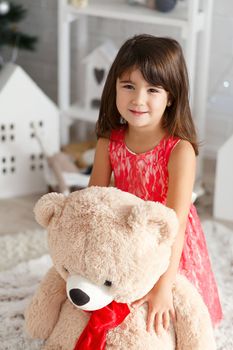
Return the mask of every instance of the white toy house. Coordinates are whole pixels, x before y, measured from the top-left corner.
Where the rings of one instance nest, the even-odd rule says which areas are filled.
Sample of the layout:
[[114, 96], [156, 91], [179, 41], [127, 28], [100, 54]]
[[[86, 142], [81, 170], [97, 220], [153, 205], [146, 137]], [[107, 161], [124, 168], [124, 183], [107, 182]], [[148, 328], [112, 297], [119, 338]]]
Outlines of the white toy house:
[[110, 67], [117, 53], [117, 49], [111, 41], [107, 41], [101, 45], [94, 50], [83, 60], [86, 65], [86, 74], [85, 78], [86, 82], [84, 108], [89, 109], [98, 108], [100, 104], [100, 100], [106, 78]]
[[45, 159], [35, 135], [34, 127], [48, 143], [50, 152], [54, 153], [59, 150], [59, 111], [55, 104], [47, 97], [21, 67], [11, 64], [7, 64], [0, 72], [0, 198], [4, 198], [27, 194], [44, 192], [47, 188], [43, 171]]

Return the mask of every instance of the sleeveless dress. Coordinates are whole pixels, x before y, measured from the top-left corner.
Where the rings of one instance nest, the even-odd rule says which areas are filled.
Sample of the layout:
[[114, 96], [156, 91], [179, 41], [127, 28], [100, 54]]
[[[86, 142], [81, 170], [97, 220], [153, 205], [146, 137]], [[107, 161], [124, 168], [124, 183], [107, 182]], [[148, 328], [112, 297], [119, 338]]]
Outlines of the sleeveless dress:
[[[124, 141], [125, 133], [123, 128], [118, 130], [113, 130], [110, 137], [109, 148], [109, 152], [110, 160], [114, 176], [115, 187], [122, 190], [133, 194], [145, 200], [156, 201], [166, 205], [166, 201], [168, 186], [168, 163], [170, 154], [180, 140], [179, 138], [171, 137], [164, 137], [154, 149], [141, 154], [135, 154], [128, 149]], [[184, 244], [179, 267], [179, 272], [187, 277], [190, 282], [196, 287], [202, 296], [209, 310], [213, 325], [216, 325], [222, 318], [222, 312], [216, 282], [212, 270], [205, 239], [201, 224], [195, 208], [193, 204], [191, 204], [186, 227]]]

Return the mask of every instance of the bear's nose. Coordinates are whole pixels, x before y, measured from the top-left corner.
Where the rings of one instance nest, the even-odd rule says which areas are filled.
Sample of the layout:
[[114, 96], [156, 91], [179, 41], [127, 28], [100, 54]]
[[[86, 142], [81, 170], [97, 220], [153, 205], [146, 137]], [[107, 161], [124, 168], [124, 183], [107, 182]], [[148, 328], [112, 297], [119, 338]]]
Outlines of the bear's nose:
[[90, 301], [90, 297], [84, 292], [80, 289], [71, 289], [69, 292], [72, 302], [78, 306], [82, 306], [86, 304]]

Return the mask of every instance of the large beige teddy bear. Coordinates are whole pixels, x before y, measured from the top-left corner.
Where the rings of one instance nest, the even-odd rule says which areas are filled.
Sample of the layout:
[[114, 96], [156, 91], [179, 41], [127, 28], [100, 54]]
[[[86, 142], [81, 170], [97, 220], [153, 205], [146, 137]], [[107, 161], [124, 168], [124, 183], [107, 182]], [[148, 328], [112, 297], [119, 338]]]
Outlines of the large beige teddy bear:
[[51, 193], [42, 197], [35, 206], [36, 220], [48, 230], [49, 249], [54, 265], [48, 272], [26, 311], [26, 328], [31, 337], [45, 339], [44, 350], [103, 350], [215, 350], [215, 345], [210, 317], [201, 297], [185, 277], [177, 275], [173, 290], [176, 321], [170, 325], [169, 331], [163, 331], [159, 337], [154, 331], [146, 332], [147, 304], [135, 309], [131, 307], [131, 303], [145, 295], [167, 269], [171, 252], [171, 248], [177, 229], [177, 220], [174, 212], [161, 204], [143, 200], [114, 188], [92, 187], [74, 192], [67, 197], [61, 194]]

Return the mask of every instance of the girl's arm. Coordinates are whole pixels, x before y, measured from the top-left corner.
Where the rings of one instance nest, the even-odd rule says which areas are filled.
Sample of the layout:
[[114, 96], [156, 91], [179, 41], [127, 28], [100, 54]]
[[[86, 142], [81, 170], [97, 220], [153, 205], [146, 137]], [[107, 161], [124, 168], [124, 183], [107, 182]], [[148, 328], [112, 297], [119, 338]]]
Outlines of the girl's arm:
[[157, 333], [160, 333], [162, 326], [166, 329], [168, 328], [170, 319], [170, 314], [174, 317], [173, 301], [172, 294], [172, 285], [175, 279], [176, 274], [178, 270], [181, 254], [183, 249], [185, 229], [186, 227], [187, 217], [190, 209], [192, 193], [195, 175], [196, 162], [195, 155], [192, 145], [188, 141], [181, 140], [176, 146], [171, 154], [168, 165], [169, 177], [169, 182], [167, 198], [167, 206], [175, 210], [179, 221], [179, 226], [178, 233], [172, 248], [172, 253], [169, 267], [152, 289], [146, 296], [135, 303], [135, 306], [139, 306], [145, 302], [148, 302], [148, 309], [147, 330], [150, 331], [154, 326]]
[[163, 276], [164, 279], [173, 283], [178, 270], [181, 254], [183, 249], [185, 229], [186, 229], [187, 219], [191, 205], [192, 193], [195, 178], [196, 162], [196, 157], [192, 146], [188, 141], [181, 140], [174, 149], [171, 154], [168, 166], [169, 176], [168, 192], [166, 205], [175, 210], [179, 221], [179, 228], [176, 239], [173, 246], [170, 264], [168, 269]]
[[[175, 279], [178, 269], [183, 248], [185, 231], [186, 228], [187, 218], [190, 208], [195, 175], [196, 161], [195, 153], [191, 144], [185, 140], [181, 140], [176, 146], [170, 156], [168, 165], [169, 179], [166, 205], [171, 208], [174, 209], [177, 215], [179, 223], [179, 229], [174, 243], [172, 248], [172, 252], [169, 266], [166, 272], [161, 277], [155, 286], [155, 292], [159, 292], [164, 295], [165, 293], [165, 298], [164, 305], [161, 305], [160, 311], [156, 314], [155, 323], [157, 333], [161, 324], [167, 329], [169, 325], [170, 313], [174, 316], [173, 302], [172, 299], [168, 302], [171, 291], [172, 285]], [[152, 316], [149, 322], [153, 324], [155, 316]], [[166, 300], [166, 296], [168, 296], [167, 301]], [[169, 293], [166, 295], [166, 291]]]
[[98, 138], [96, 149], [94, 161], [93, 168], [88, 186], [109, 186], [112, 171], [111, 166], [109, 155], [109, 139], [103, 138]]

